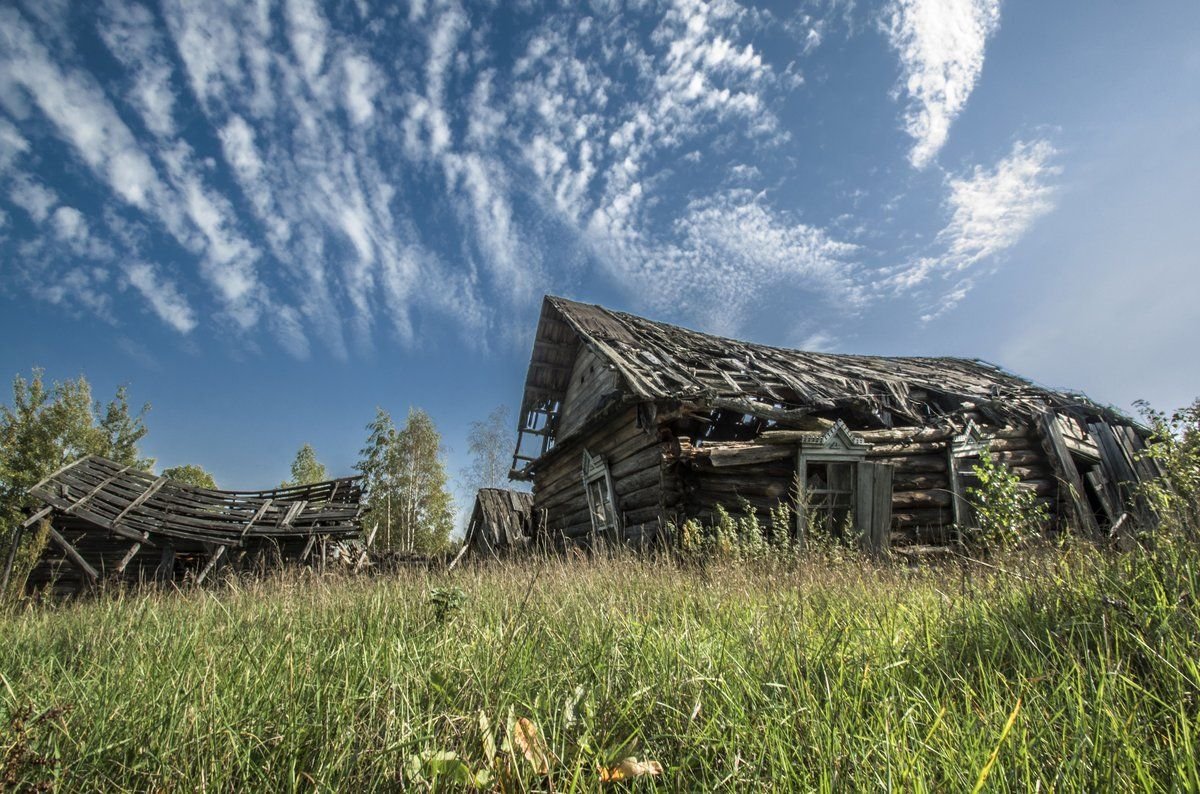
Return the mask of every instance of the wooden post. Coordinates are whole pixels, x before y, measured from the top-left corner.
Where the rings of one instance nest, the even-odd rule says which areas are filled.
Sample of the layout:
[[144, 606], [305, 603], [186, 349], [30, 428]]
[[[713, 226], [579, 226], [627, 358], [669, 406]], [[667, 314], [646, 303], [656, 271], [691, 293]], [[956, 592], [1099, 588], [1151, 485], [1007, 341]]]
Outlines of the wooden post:
[[24, 529], [24, 525], [19, 525], [14, 529], [12, 542], [7, 555], [2, 578], [0, 581], [0, 597], [2, 597], [7, 591], [16, 554]]
[[142, 541], [135, 542], [130, 548], [118, 564], [114, 570], [117, 576], [122, 575], [129, 564], [135, 557], [141, 549], [143, 541], [148, 539], [148, 533], [142, 533]]
[[1086, 500], [1085, 486], [1057, 425], [1057, 415], [1050, 409], [1042, 414], [1039, 423], [1043, 445], [1058, 476], [1069, 491], [1070, 502], [1077, 521], [1077, 528], [1092, 539], [1100, 539], [1101, 535], [1098, 524]]
[[50, 537], [64, 552], [70, 561], [94, 583], [99, 579], [99, 574], [79, 553], [70, 542], [65, 539], [52, 525], [49, 531]]
[[227, 550], [227, 546], [221, 544], [212, 554], [207, 564], [197, 577], [196, 582], [197, 585], [201, 584], [207, 576], [215, 567], [223, 557]]
[[171, 581], [174, 576], [175, 549], [173, 543], [169, 541], [163, 545], [159, 564], [156, 570], [156, 579], [161, 582]]

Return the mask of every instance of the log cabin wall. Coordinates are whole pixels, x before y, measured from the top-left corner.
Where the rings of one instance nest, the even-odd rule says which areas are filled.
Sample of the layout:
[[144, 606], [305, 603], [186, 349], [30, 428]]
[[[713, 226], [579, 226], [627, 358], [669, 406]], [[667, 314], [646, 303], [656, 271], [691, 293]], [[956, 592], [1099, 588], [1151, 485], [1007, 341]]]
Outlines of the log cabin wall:
[[588, 347], [581, 345], [572, 370], [569, 383], [562, 405], [557, 433], [564, 437], [584, 424], [589, 417], [599, 408], [603, 400], [619, 387], [619, 380], [616, 373]]
[[679, 499], [672, 505], [675, 524], [692, 518], [706, 524], [715, 520], [718, 504], [734, 515], [740, 512], [740, 498], [744, 498], [754, 509], [761, 526], [765, 529], [770, 525], [770, 510], [789, 500], [795, 477], [796, 448], [792, 446], [752, 442], [712, 442], [696, 447], [689, 437], [678, 439], [679, 463], [672, 470], [679, 481]]
[[[939, 545], [954, 540], [953, 490], [949, 475], [949, 451], [954, 432], [946, 428], [934, 427], [855, 431], [872, 445], [868, 452], [868, 460], [894, 466], [892, 533], [892, 546]], [[1032, 489], [1049, 509], [1051, 517], [1057, 519], [1057, 484], [1048, 457], [1041, 448], [1035, 427], [1003, 427], [980, 425], [979, 430], [989, 441], [992, 457], [1010, 468], [1027, 488]]]
[[[899, 546], [950, 543], [965, 509], [962, 476], [979, 450], [964, 452], [962, 435], [972, 433], [1046, 505], [1055, 524], [1100, 539], [1126, 519], [1153, 520], [1135, 486], [1156, 474], [1152, 462], [1140, 457], [1149, 432], [1120, 412], [1074, 392], [1047, 389], [986, 362], [972, 359], [842, 355], [790, 350], [723, 338], [549, 295], [544, 301], [527, 380], [518, 432], [555, 448], [528, 456], [519, 441], [511, 476], [535, 481], [535, 501], [548, 512], [549, 528], [571, 539], [587, 538], [591, 524], [581, 460], [584, 448], [611, 461], [618, 512], [625, 518], [626, 534], [641, 535], [646, 526], [667, 527], [692, 517], [710, 521], [717, 504], [736, 511], [740, 495], [750, 500], [765, 523], [769, 509], [791, 495], [800, 436], [839, 421], [869, 445], [859, 472], [878, 498], [865, 506], [872, 516], [873, 538]], [[890, 539], [883, 509], [891, 493]]]
[[591, 518], [582, 475], [582, 454], [584, 450], [605, 460], [612, 476], [616, 507], [624, 539], [633, 544], [650, 543], [658, 534], [662, 516], [662, 479], [663, 447], [654, 428], [640, 427], [637, 407], [631, 406], [619, 410], [610, 418], [596, 421], [588, 431], [565, 440], [547, 456], [534, 477], [534, 511], [545, 510], [547, 530], [556, 543], [586, 544], [592, 532]]
[[[683, 494], [672, 513], [670, 500], [664, 502], [676, 523], [689, 519], [712, 522], [717, 504], [734, 514], [739, 508], [739, 497], [743, 497], [754, 507], [761, 526], [769, 526], [771, 508], [793, 499], [796, 451], [795, 438], [801, 431], [773, 431], [753, 441], [704, 443], [697, 448], [688, 437], [679, 439], [678, 476]], [[949, 450], [955, 431], [946, 427], [891, 429], [862, 429], [853, 431], [871, 444], [866, 459], [894, 467], [891, 546], [943, 545], [954, 540], [953, 488], [949, 476]], [[1026, 487], [1034, 491], [1058, 524], [1071, 518], [1058, 510], [1059, 483], [1034, 426], [979, 426], [980, 433], [988, 439], [993, 458], [1009, 467]]]

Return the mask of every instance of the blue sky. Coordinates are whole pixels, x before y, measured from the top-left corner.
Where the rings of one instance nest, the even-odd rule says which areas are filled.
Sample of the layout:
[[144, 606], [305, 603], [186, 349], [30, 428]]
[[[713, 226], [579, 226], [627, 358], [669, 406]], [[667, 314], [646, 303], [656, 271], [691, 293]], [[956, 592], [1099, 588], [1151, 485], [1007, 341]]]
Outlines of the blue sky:
[[296, 447], [309, 441], [334, 473], [349, 473], [377, 404], [400, 418], [411, 404], [428, 409], [446, 435], [452, 473], [464, 466], [466, 423], [519, 398], [541, 295], [550, 292], [761, 342], [833, 351], [980, 356], [1047, 384], [1072, 387], [1124, 408], [1139, 397], [1171, 409], [1200, 395], [1200, 33], [1200, 4], [962, 0], [777, 4], [676, 2], [511, 3], [231, 2], [172, 0], [157, 6], [126, 0], [81, 4], [37, 0], [0, 6], [0, 374], [44, 366], [52, 379], [86, 373], [102, 396], [126, 382], [135, 400], [153, 402], [147, 448], [164, 465], [199, 462], [228, 487], [271, 485], [283, 478]]

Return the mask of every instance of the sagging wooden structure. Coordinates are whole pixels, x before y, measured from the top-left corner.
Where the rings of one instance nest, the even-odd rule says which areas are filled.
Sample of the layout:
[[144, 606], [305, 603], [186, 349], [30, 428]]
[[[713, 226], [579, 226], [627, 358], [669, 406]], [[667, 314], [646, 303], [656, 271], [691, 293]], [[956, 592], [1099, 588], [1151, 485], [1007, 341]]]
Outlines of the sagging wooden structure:
[[1137, 482], [1157, 474], [1153, 462], [1142, 458], [1147, 432], [1126, 416], [1079, 394], [1046, 389], [981, 360], [824, 354], [779, 348], [727, 339], [549, 295], [543, 303], [522, 399], [512, 477], [533, 482], [533, 509], [544, 513], [546, 538], [558, 544], [670, 542], [669, 531], [689, 518], [710, 521], [718, 504], [730, 509], [747, 499], [766, 526], [769, 510], [783, 500], [806, 506], [795, 526], [843, 526], [849, 520], [869, 547], [948, 545], [973, 520], [967, 492], [979, 454], [986, 448], [1048, 507], [1055, 528], [1070, 527], [1099, 538], [1142, 508], [1135, 493]]
[[223, 565], [246, 569], [308, 559], [330, 541], [347, 541], [359, 538], [362, 494], [358, 476], [301, 486], [261, 491], [225, 491], [194, 487], [92, 455], [83, 457], [49, 476], [30, 490], [30, 495], [43, 504], [19, 526], [7, 555], [2, 586], [7, 587], [15, 552], [23, 534], [43, 522], [49, 522], [49, 543], [26, 581], [27, 591], [53, 590], [55, 594], [71, 594], [106, 581], [204, 581]]
[[477, 493], [464, 539], [464, 543], [472, 554], [484, 556], [497, 556], [525, 548], [537, 534], [538, 524], [533, 507], [533, 496], [531, 492], [499, 488], [480, 488]]

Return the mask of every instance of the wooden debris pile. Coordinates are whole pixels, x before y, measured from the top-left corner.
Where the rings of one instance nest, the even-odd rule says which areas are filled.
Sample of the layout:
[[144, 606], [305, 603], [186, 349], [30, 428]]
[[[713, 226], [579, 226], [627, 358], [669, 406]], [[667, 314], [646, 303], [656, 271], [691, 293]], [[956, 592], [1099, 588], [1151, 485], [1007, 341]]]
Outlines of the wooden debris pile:
[[523, 547], [528, 543], [535, 533], [534, 528], [533, 495], [527, 492], [498, 488], [482, 488], [477, 493], [475, 503], [465, 536], [465, 545], [477, 553], [490, 554]]
[[5, 586], [11, 573], [13, 555], [23, 533], [32, 531], [41, 521], [49, 522], [48, 547], [27, 580], [28, 589], [52, 588], [56, 593], [76, 592], [106, 580], [139, 581], [204, 581], [220, 566], [255, 570], [283, 563], [325, 559], [332, 546], [359, 538], [362, 494], [358, 476], [301, 486], [260, 491], [224, 491], [195, 487], [129, 467], [98, 456], [86, 456], [61, 469], [32, 488], [30, 494], [44, 504], [19, 527], [3, 571]]

